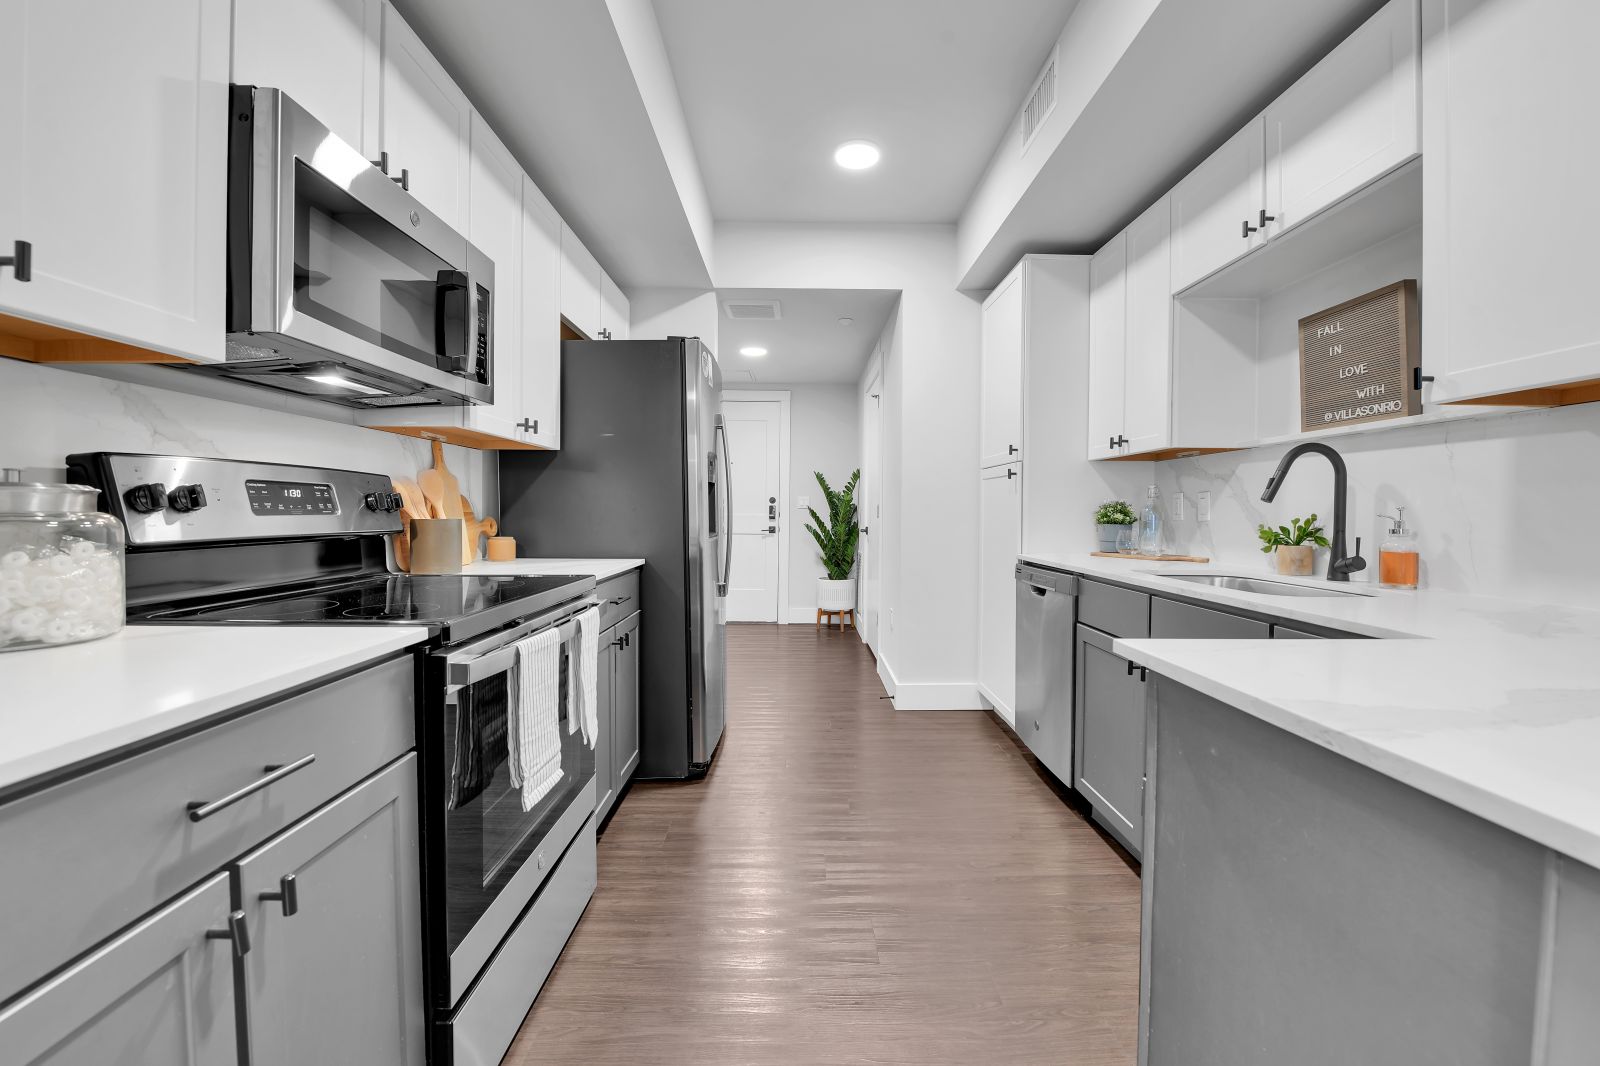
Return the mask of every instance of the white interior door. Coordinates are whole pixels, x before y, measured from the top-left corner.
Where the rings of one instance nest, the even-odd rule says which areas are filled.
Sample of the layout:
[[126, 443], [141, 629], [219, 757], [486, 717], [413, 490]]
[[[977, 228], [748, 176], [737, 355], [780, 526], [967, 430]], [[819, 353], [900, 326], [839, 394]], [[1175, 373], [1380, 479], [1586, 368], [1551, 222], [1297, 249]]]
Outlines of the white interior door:
[[884, 543], [880, 521], [882, 378], [881, 374], [874, 376], [863, 395], [863, 475], [859, 491], [859, 516], [861, 535], [858, 540], [858, 556], [861, 576], [859, 597], [862, 622], [860, 629], [862, 638], [876, 653], [880, 610], [882, 560], [877, 545]]
[[774, 400], [723, 400], [731, 473], [732, 543], [729, 592], [726, 601], [729, 622], [775, 622], [779, 620], [780, 521], [782, 484], [781, 402]]

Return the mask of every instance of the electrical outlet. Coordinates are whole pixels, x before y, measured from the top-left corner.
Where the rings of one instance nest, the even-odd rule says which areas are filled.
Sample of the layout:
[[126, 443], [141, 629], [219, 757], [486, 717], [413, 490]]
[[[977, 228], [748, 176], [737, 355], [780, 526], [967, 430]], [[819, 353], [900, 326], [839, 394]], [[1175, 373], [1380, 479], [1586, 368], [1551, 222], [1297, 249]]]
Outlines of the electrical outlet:
[[1211, 494], [1208, 490], [1197, 494], [1197, 522], [1208, 523], [1211, 517]]
[[1173, 518], [1176, 520], [1184, 520], [1186, 512], [1186, 498], [1184, 493], [1180, 492], [1175, 494], [1173, 509]]

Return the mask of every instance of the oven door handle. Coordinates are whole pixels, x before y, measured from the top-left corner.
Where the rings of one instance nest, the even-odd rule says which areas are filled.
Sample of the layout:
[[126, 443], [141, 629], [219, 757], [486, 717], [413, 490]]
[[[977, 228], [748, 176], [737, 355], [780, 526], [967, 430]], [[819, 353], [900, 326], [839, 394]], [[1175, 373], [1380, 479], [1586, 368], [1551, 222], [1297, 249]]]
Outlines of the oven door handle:
[[578, 615], [598, 605], [599, 601], [592, 597], [574, 607], [570, 606], [552, 611], [445, 656], [447, 688], [451, 690], [466, 686], [507, 671], [515, 665], [515, 642], [535, 632], [556, 626], [563, 628], [562, 640], [566, 640], [576, 631]]

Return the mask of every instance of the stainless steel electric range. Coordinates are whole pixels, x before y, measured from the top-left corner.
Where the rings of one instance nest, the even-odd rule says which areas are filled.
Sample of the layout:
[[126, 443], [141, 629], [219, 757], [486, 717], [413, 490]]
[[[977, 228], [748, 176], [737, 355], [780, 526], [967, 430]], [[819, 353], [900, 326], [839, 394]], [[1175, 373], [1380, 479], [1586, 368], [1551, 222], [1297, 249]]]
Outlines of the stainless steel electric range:
[[594, 751], [562, 722], [561, 781], [530, 811], [510, 782], [506, 744], [518, 639], [555, 626], [563, 632], [562, 687], [566, 687], [576, 616], [596, 603], [592, 576], [416, 576], [389, 571], [389, 536], [400, 531], [399, 500], [385, 475], [331, 469], [169, 456], [89, 452], [68, 457], [70, 478], [101, 490], [101, 507], [126, 525], [129, 624], [280, 625], [409, 625], [426, 627], [429, 635], [418, 651], [417, 724], [426, 983], [432, 1021], [429, 1060], [435, 1066], [498, 1062], [538, 989], [527, 987], [528, 958], [560, 950], [595, 886]]

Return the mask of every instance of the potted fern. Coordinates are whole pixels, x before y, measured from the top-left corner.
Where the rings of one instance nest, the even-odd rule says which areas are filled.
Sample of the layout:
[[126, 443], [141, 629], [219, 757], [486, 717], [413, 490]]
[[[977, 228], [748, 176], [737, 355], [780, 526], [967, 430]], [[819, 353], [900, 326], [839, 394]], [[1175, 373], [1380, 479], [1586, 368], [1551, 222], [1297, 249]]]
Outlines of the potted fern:
[[819, 579], [817, 607], [822, 611], [838, 611], [853, 610], [856, 602], [856, 580], [851, 576], [855, 564], [859, 531], [854, 495], [861, 475], [858, 468], [852, 474], [842, 490], [835, 490], [820, 471], [813, 472], [827, 503], [828, 513], [826, 521], [815, 508], [808, 508], [812, 520], [806, 527], [817, 543], [828, 577]]
[[1274, 553], [1277, 573], [1287, 576], [1310, 576], [1314, 569], [1314, 554], [1317, 547], [1328, 547], [1329, 543], [1315, 513], [1308, 517], [1292, 519], [1291, 525], [1272, 528], [1263, 524], [1258, 526], [1258, 536], [1263, 543], [1262, 553]]

